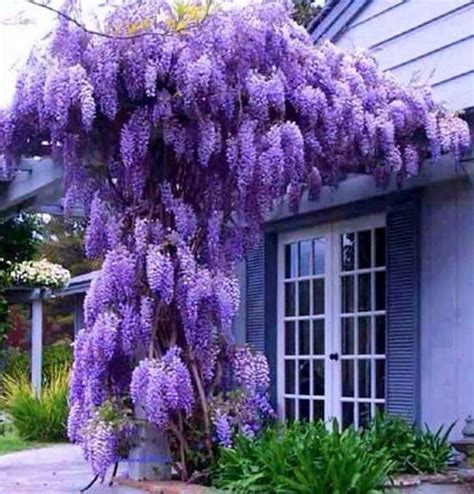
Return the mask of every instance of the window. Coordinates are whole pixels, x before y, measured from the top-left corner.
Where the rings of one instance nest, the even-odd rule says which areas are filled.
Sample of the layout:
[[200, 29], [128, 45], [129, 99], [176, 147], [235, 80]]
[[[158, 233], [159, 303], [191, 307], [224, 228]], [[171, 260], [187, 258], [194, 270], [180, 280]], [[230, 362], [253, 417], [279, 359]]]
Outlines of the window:
[[279, 241], [279, 296], [278, 379], [279, 413], [288, 419], [311, 420], [337, 418], [345, 427], [351, 424], [361, 427], [374, 415], [376, 410], [385, 408], [385, 236], [384, 219], [380, 217], [369, 217], [346, 223], [281, 235]]
[[315, 238], [288, 243], [284, 248], [284, 298], [285, 302], [283, 319], [284, 343], [283, 350], [284, 380], [285, 414], [289, 417], [309, 420], [316, 419], [324, 419], [325, 415], [325, 260], [325, 237]]

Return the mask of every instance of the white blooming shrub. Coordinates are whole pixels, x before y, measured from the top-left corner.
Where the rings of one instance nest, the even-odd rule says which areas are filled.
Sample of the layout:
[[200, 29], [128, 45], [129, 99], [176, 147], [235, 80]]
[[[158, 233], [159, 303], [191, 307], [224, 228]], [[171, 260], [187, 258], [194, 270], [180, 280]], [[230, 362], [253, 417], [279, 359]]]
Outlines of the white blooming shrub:
[[71, 277], [69, 271], [60, 265], [50, 262], [45, 259], [38, 261], [25, 261], [14, 265], [10, 273], [10, 279], [12, 284], [16, 285], [40, 287], [55, 289], [63, 288], [68, 285]]

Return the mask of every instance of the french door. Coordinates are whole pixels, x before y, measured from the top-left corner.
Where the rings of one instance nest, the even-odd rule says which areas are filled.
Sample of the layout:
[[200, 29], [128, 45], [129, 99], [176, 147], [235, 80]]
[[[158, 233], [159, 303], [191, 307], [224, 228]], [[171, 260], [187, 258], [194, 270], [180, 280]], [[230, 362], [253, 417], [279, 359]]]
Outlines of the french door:
[[372, 216], [279, 235], [278, 272], [278, 403], [280, 417], [289, 419], [310, 420], [329, 420], [335, 416], [343, 426], [361, 427], [375, 414], [377, 409], [383, 410], [385, 402], [385, 297], [385, 242], [385, 217]]

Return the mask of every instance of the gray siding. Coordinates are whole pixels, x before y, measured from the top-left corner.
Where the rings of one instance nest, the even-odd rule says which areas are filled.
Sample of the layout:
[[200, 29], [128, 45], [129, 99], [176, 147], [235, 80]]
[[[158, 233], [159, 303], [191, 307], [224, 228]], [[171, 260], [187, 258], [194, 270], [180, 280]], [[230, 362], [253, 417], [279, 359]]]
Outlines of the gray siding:
[[414, 80], [432, 85], [437, 99], [443, 102], [451, 109], [462, 109], [474, 106], [474, 3], [470, 0], [373, 0], [349, 25], [335, 40], [338, 46], [349, 50], [366, 49], [374, 55], [383, 70], [391, 70], [404, 84]]
[[474, 223], [472, 213], [474, 209], [474, 188], [464, 181], [431, 187], [425, 191], [421, 215], [421, 353], [421, 420], [433, 427], [459, 420], [454, 434], [459, 435], [465, 416], [474, 413], [474, 318]]

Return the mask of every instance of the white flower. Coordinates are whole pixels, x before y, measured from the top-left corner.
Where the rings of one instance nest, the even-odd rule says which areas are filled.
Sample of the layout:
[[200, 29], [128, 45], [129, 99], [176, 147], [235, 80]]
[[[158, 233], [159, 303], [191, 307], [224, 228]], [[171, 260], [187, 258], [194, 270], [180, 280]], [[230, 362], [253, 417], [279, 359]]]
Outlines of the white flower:
[[56, 289], [66, 286], [70, 280], [70, 271], [57, 264], [51, 263], [45, 259], [38, 261], [25, 261], [14, 266], [10, 273], [11, 282], [15, 284]]

